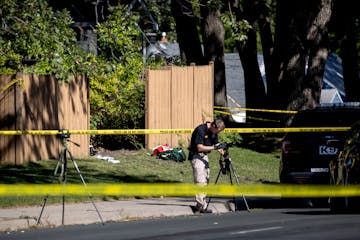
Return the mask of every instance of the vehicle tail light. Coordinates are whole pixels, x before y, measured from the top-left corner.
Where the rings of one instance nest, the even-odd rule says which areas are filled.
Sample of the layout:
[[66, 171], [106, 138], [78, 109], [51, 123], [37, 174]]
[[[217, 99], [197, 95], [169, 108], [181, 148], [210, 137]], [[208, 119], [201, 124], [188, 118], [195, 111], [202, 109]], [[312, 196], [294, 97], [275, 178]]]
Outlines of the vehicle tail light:
[[291, 149], [291, 142], [289, 141], [283, 141], [282, 144], [282, 149], [283, 153], [288, 153]]

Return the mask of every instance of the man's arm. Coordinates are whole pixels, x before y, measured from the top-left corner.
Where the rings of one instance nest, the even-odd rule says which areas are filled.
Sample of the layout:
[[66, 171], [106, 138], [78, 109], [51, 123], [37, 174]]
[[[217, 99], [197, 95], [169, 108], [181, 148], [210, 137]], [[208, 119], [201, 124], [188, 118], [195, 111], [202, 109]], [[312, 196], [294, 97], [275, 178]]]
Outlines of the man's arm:
[[214, 145], [210, 146], [206, 146], [202, 144], [197, 144], [198, 153], [199, 152], [209, 152], [213, 150], [215, 150], [215, 146]]
[[223, 155], [224, 154], [224, 150], [226, 143], [220, 143], [210, 146], [206, 146], [202, 144], [197, 144], [197, 146], [198, 152], [209, 152], [213, 150], [217, 150], [219, 153]]

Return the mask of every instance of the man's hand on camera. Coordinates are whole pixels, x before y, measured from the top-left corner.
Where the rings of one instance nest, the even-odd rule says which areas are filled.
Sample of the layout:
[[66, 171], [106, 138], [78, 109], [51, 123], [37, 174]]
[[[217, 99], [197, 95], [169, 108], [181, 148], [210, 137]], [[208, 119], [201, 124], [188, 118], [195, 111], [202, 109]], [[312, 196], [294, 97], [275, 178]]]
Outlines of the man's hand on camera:
[[218, 150], [217, 150], [219, 154], [223, 157], [225, 154], [225, 150], [224, 149], [220, 149]]
[[227, 148], [227, 143], [225, 142], [221, 143], [218, 143], [214, 145], [214, 149], [216, 150], [225, 149]]

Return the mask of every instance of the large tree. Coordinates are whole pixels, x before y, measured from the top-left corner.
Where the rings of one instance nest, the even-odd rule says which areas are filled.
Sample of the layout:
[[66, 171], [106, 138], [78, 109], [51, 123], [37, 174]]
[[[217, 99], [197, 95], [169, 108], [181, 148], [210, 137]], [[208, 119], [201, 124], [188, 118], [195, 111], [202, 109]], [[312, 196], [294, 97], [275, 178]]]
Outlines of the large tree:
[[203, 65], [204, 61], [199, 34], [197, 30], [197, 22], [198, 20], [194, 12], [193, 7], [190, 1], [184, 0], [171, 0], [171, 6], [172, 14], [176, 22], [177, 41], [178, 41], [180, 47], [180, 51], [182, 59], [189, 65], [193, 63], [199, 65]]
[[360, 69], [360, 46], [357, 45], [360, 39], [360, 13], [353, 3], [343, 1], [335, 0], [334, 3], [334, 16], [333, 20], [334, 30], [336, 33], [336, 38], [337, 40], [335, 46], [340, 48], [340, 55], [342, 60], [343, 66], [343, 74], [345, 89], [346, 97], [346, 101], [360, 101], [360, 95], [359, 91], [360, 87], [360, 77], [359, 73]]
[[[347, 100], [358, 101], [360, 95], [357, 90], [360, 83], [358, 73], [358, 51], [356, 47], [359, 23], [359, 14], [353, 9], [356, 9], [352, 3], [345, 3], [338, 0], [279, 0], [275, 1], [265, 0], [245, 0], [241, 1], [229, 0], [227, 2], [235, 14], [238, 21], [246, 20], [252, 27], [246, 34], [246, 44], [238, 42], [237, 46], [244, 71], [245, 80], [246, 102], [247, 107], [256, 108], [270, 108], [296, 110], [310, 108], [319, 103], [321, 91], [323, 75], [327, 58], [331, 51], [329, 37], [329, 21], [337, 22], [337, 39], [341, 50], [340, 54], [343, 59], [344, 76]], [[214, 7], [220, 1], [199, 1], [202, 14], [201, 27], [213, 30], [215, 34], [212, 38], [208, 38], [209, 35], [203, 34], [204, 53], [206, 61], [211, 56], [221, 57], [222, 43], [222, 32], [218, 20], [218, 10], [225, 9], [220, 6], [216, 9], [206, 9], [210, 6]], [[256, 57], [261, 51], [264, 57], [267, 82], [266, 89], [263, 83]], [[275, 31], [272, 37], [271, 22], [270, 7], [276, 8]], [[215, 95], [216, 103], [225, 104], [220, 100], [216, 96], [226, 98], [225, 94], [218, 94], [222, 87], [217, 87]], [[184, 34], [195, 33], [193, 26], [187, 25], [187, 31], [182, 30]], [[183, 7], [191, 2], [184, 0], [172, 0]], [[178, 32], [180, 47], [183, 39], [189, 39]], [[198, 40], [192, 47], [191, 53], [194, 54], [195, 46], [198, 50]], [[261, 37], [261, 49], [258, 48], [257, 35]], [[207, 55], [216, 48], [217, 54]], [[217, 68], [214, 74], [221, 73], [221, 68]], [[215, 15], [212, 22], [206, 18]], [[334, 8], [339, 14], [334, 15]], [[196, 63], [201, 64], [202, 60]], [[188, 56], [184, 50], [184, 55]]]
[[200, 3], [201, 23], [204, 51], [204, 55], [205, 63], [214, 62], [214, 102], [215, 106], [227, 106], [226, 89], [225, 67], [224, 54], [224, 40], [225, 32], [223, 24], [220, 19], [220, 11], [221, 5], [217, 6], [216, 2], [211, 5], [209, 5], [207, 0], [201, 0]]
[[325, 63], [329, 52], [327, 39], [327, 26], [330, 20], [331, 14], [331, 0], [296, 0], [294, 1], [278, 0], [276, 8], [277, 12], [276, 19], [275, 45], [271, 61], [271, 74], [268, 78], [269, 90], [268, 94], [273, 107], [283, 109], [298, 110], [304, 108], [310, 108], [319, 102], [321, 87], [321, 80], [323, 75]]
[[[196, 14], [192, 2], [187, 0], [171, 0], [172, 13], [176, 22], [177, 40], [179, 44], [182, 57], [188, 65], [193, 63], [199, 65], [209, 64], [209, 62], [214, 62], [214, 106], [227, 106], [225, 71], [224, 52], [224, 38], [225, 32], [223, 24], [220, 19], [220, 9], [222, 5], [220, 1], [212, 1], [200, 0], [199, 5], [201, 20], [199, 21], [199, 14]], [[199, 33], [198, 28], [199, 22], [202, 24], [200, 24], [201, 34]], [[200, 40], [200, 35], [202, 38], [202, 44]]]
[[242, 65], [243, 67], [245, 83], [246, 101], [246, 106], [249, 108], [263, 108], [266, 101], [266, 94], [257, 58], [258, 51], [257, 46], [257, 41], [256, 39], [258, 19], [261, 21], [262, 39], [267, 48], [263, 50], [267, 59], [270, 55], [270, 49], [272, 46], [272, 40], [271, 36], [265, 36], [266, 34], [264, 30], [268, 27], [265, 19], [268, 18], [266, 11], [263, 7], [264, 2], [260, 1], [244, 0], [242, 7], [235, 4], [233, 6], [236, 17], [238, 21], [245, 20], [252, 26], [247, 32], [247, 40], [244, 45], [242, 42], [237, 41], [237, 47]]

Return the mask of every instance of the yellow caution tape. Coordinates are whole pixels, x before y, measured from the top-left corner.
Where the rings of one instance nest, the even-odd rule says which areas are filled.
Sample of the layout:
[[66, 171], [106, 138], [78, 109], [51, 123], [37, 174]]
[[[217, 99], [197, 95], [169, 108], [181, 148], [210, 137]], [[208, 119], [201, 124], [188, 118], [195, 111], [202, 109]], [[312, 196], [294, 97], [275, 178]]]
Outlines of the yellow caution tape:
[[84, 135], [88, 134], [95, 135], [132, 135], [155, 134], [183, 134], [192, 133], [193, 129], [129, 129], [125, 130], [115, 129], [108, 129], [104, 130], [67, 130], [63, 131], [55, 130], [0, 130], [0, 135], [56, 135], [62, 133], [66, 133]]
[[232, 113], [230, 112], [221, 111], [217, 110], [214, 110], [215, 113], [227, 115], [232, 115]]
[[[275, 122], [280, 122], [280, 120], [275, 120], [262, 118], [258, 118], [249, 116], [246, 116], [246, 118], [255, 120], [260, 121]], [[227, 115], [232, 115], [235, 113], [231, 112], [227, 112], [216, 110], [214, 110], [215, 113]]]
[[248, 119], [257, 120], [258, 121], [273, 122], [280, 123], [280, 120], [276, 120], [270, 119], [260, 118], [249, 116], [247, 116]]
[[306, 127], [300, 128], [294, 127], [290, 127], [288, 128], [228, 128], [224, 129], [224, 133], [278, 133], [299, 132], [325, 132], [344, 131], [349, 131], [351, 127]]
[[345, 186], [333, 185], [293, 185], [271, 184], [246, 184], [234, 185], [212, 184], [206, 186], [202, 186], [191, 184], [170, 184], [162, 183], [160, 184], [148, 183], [132, 184], [87, 184], [86, 186], [81, 184], [0, 184], [0, 196], [11, 195], [20, 195], [24, 196], [35, 195], [86, 195], [90, 193], [93, 195], [107, 195], [130, 196], [192, 196], [200, 192], [203, 192], [213, 196], [234, 196], [239, 195], [265, 197], [274, 197], [278, 196], [285, 197], [329, 197], [360, 196], [360, 185], [349, 185]]
[[297, 111], [285, 110], [278, 110], [262, 109], [245, 108], [234, 107], [234, 108], [218, 106], [214, 106], [215, 109], [221, 109], [238, 110], [250, 111], [259, 112], [265, 112], [278, 113], [295, 114], [297, 113]]
[[[91, 135], [133, 135], [156, 134], [188, 134], [192, 133], [193, 129], [130, 129], [126, 130], [114, 129], [110, 129], [106, 130], [68, 130], [61, 132], [57, 130], [0, 130], [0, 135], [56, 135], [60, 133], [66, 133], [82, 135], [90, 134]], [[223, 133], [276, 133], [299, 132], [327, 132], [342, 131], [346, 131], [350, 130], [350, 127], [304, 127], [302, 128], [298, 127], [294, 128], [288, 127], [290, 128], [226, 128]]]

